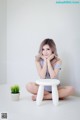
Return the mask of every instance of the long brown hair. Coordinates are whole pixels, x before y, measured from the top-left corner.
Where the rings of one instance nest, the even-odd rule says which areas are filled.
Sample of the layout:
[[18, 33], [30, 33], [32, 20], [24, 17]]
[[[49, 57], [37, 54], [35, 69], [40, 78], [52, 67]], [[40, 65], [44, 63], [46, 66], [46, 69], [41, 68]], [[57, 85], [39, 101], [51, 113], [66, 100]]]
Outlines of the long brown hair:
[[56, 45], [53, 39], [52, 39], [46, 38], [48, 39], [45, 39], [41, 42], [39, 50], [39, 54], [43, 54], [42, 53], [43, 46], [47, 44], [47, 46], [48, 44], [51, 49], [53, 54], [55, 54], [55, 56], [53, 60], [52, 59], [53, 63], [54, 63], [59, 60], [57, 50]]

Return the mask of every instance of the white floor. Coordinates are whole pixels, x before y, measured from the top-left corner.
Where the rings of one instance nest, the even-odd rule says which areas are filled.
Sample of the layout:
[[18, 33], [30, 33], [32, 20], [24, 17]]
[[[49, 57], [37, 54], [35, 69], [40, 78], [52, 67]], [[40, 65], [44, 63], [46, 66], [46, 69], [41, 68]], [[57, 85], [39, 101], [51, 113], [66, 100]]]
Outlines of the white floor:
[[[57, 107], [52, 104], [52, 100], [47, 101], [43, 101], [41, 105], [39, 106], [36, 105], [36, 102], [33, 102], [31, 99], [31, 95], [26, 92], [25, 87], [21, 92], [20, 100], [18, 102], [14, 102], [11, 100], [10, 93], [10, 86], [8, 85], [0, 85], [0, 112], [3, 113], [7, 113], [8, 119], [9, 120], [40, 120], [38, 119], [43, 120], [80, 120], [80, 97], [70, 97], [65, 100], [61, 101], [59, 101], [59, 105]], [[0, 119], [1, 120], [1, 117]]]

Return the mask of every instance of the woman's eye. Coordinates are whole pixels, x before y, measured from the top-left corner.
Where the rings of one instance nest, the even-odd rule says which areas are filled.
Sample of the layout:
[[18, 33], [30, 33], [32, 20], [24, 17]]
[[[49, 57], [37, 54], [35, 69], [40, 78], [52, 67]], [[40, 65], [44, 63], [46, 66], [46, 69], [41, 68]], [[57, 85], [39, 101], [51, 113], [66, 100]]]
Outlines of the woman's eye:
[[43, 48], [42, 51], [44, 50]]
[[49, 50], [51, 49], [46, 49]]

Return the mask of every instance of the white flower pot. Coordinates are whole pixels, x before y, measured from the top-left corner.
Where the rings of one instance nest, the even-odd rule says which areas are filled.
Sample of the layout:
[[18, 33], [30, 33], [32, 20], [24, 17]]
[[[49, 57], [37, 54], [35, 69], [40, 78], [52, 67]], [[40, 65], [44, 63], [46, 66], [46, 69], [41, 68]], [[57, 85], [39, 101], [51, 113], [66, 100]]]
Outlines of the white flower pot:
[[19, 101], [20, 95], [20, 93], [15, 94], [11, 93], [11, 97], [12, 101]]

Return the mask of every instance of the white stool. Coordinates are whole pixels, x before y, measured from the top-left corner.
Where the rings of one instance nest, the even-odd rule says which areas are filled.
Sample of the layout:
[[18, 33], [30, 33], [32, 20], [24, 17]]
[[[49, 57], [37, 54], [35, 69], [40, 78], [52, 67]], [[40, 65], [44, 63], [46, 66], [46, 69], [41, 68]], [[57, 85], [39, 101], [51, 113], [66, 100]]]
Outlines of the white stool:
[[57, 79], [38, 79], [40, 80], [36, 80], [36, 84], [40, 85], [39, 86], [39, 87], [36, 100], [37, 105], [40, 105], [43, 99], [44, 93], [44, 86], [52, 86], [52, 95], [53, 103], [54, 105], [58, 105], [59, 98], [58, 94], [57, 85], [61, 84], [59, 83], [61, 82]]

